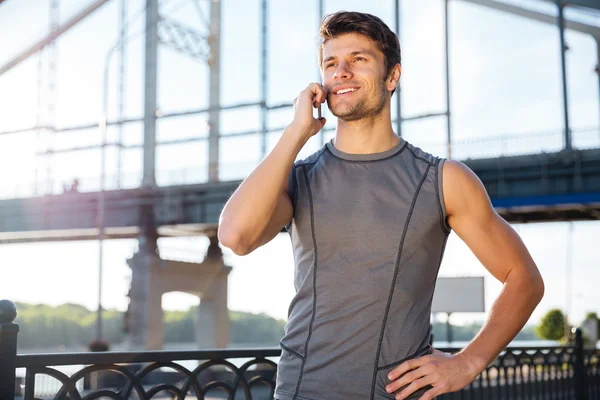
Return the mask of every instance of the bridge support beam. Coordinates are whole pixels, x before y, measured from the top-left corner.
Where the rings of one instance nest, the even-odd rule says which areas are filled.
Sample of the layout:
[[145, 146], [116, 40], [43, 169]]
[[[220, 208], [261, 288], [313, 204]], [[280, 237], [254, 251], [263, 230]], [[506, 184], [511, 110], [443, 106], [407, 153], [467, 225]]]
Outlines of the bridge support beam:
[[567, 91], [566, 53], [565, 33], [564, 5], [559, 0], [557, 1], [558, 13], [558, 23], [560, 43], [561, 65], [562, 84], [563, 104], [564, 132], [564, 150], [572, 150], [572, 141], [569, 120], [568, 89]]
[[220, 129], [219, 125], [220, 119], [220, 82], [220, 58], [221, 47], [220, 43], [221, 29], [221, 1], [214, 1], [210, 3], [210, 33], [209, 37], [210, 53], [209, 65], [210, 75], [210, 80], [209, 103], [210, 107], [209, 116], [209, 141], [208, 158], [209, 162], [208, 167], [209, 176], [208, 177], [210, 182], [219, 182], [219, 143]]
[[208, 291], [202, 295], [199, 309], [195, 321], [195, 337], [197, 346], [202, 349], [215, 348], [226, 348], [229, 343], [229, 320], [227, 302], [227, 279], [228, 271], [224, 270], [216, 277]]
[[158, 0], [146, 0], [146, 22], [145, 45], [145, 61], [144, 110], [144, 134], [143, 157], [143, 171], [142, 186], [147, 187], [155, 187], [155, 174], [156, 128], [157, 94], [157, 68], [158, 46]]
[[164, 342], [164, 330], [162, 306], [162, 294], [176, 291], [196, 295], [202, 300], [196, 317], [195, 332], [196, 342], [200, 348], [226, 348], [229, 342], [229, 320], [227, 302], [227, 280], [231, 267], [224, 265], [221, 251], [215, 234], [211, 239], [205, 260], [201, 263], [184, 262], [161, 259], [158, 253], [150, 247], [140, 245], [140, 250], [127, 262], [132, 270], [131, 288], [129, 293], [130, 303], [126, 318], [126, 328], [128, 332], [128, 344], [131, 349], [161, 350]]

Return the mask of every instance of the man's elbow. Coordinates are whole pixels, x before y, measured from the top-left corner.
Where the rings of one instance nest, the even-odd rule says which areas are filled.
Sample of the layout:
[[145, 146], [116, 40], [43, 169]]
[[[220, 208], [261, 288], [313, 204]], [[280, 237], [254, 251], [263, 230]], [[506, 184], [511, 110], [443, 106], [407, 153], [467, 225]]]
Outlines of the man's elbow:
[[220, 224], [218, 228], [217, 235], [219, 242], [225, 247], [229, 248], [235, 254], [239, 256], [243, 256], [248, 254], [252, 251], [239, 233]]
[[534, 297], [536, 301], [536, 304], [539, 304], [543, 298], [545, 291], [545, 284], [541, 275], [538, 273], [536, 279], [535, 277], [533, 288], [534, 286]]
[[543, 298], [545, 290], [545, 285], [542, 277], [537, 267], [532, 268], [524, 267], [519, 269], [511, 271], [507, 277], [505, 283], [509, 283], [514, 284], [515, 289], [522, 295], [524, 300], [535, 307], [540, 303]]
[[527, 274], [528, 275], [528, 279], [523, 280], [523, 284], [525, 284], [531, 300], [536, 306], [540, 303], [543, 298], [545, 290], [545, 285], [542, 277], [536, 267], [535, 272]]

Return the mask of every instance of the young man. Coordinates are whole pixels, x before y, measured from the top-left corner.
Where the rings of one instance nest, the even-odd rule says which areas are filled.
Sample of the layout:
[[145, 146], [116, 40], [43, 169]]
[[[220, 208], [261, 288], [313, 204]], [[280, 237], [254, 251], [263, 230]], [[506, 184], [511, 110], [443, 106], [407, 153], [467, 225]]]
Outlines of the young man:
[[[294, 250], [296, 295], [291, 303], [277, 376], [275, 397], [280, 400], [427, 399], [464, 388], [497, 356], [522, 328], [543, 295], [543, 282], [535, 264], [517, 234], [493, 209], [486, 192], [476, 175], [460, 162], [440, 159], [417, 148], [393, 133], [389, 103], [401, 76], [400, 46], [397, 37], [380, 19], [369, 14], [342, 12], [325, 17], [320, 28], [319, 62], [324, 84], [311, 83], [294, 101], [294, 117], [273, 150], [231, 196], [222, 213], [219, 230], [220, 243], [242, 256], [267, 243], [284, 227], [289, 231]], [[503, 283], [503, 289], [490, 311], [487, 322], [473, 341], [457, 354], [445, 354], [430, 348], [430, 308], [438, 270], [451, 228], [459, 235], [493, 276]], [[338, 119], [336, 138], [307, 159], [293, 163], [302, 147], [326, 122], [313, 118], [313, 108], [325, 103]]]

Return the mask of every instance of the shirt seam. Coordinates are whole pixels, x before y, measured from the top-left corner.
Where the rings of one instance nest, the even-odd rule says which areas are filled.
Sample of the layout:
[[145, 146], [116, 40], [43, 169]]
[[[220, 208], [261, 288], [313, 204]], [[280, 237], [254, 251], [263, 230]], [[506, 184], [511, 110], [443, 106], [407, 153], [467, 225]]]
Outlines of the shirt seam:
[[398, 155], [403, 152], [403, 151], [407, 146], [408, 142], [405, 141], [401, 148], [399, 149], [394, 153], [384, 158], [373, 160], [348, 160], [335, 155], [327, 146], [325, 150], [332, 156], [337, 159], [344, 162], [353, 163], [370, 163], [384, 161], [392, 158], [397, 156]]
[[296, 214], [296, 210], [298, 198], [298, 186], [296, 174], [296, 169], [308, 165], [313, 165], [317, 163], [320, 158], [325, 152], [325, 147], [319, 151], [321, 152], [313, 162], [309, 162], [303, 163], [304, 162], [299, 162], [292, 167], [293, 184], [292, 193], [291, 199], [293, 208], [293, 214], [292, 219], [289, 224], [285, 226], [286, 230], [291, 231], [292, 224]]
[[431, 306], [433, 299], [437, 282], [437, 279], [442, 261], [446, 246], [448, 241], [449, 235], [445, 235], [441, 248], [437, 266], [436, 280], [434, 281], [434, 285], [429, 301], [429, 303]]
[[378, 371], [384, 370], [399, 365], [405, 361], [419, 357], [429, 353], [431, 347], [432, 346], [428, 345], [427, 346], [417, 351], [411, 355], [400, 360], [384, 366], [380, 367], [378, 367]]
[[390, 307], [393, 296], [401, 259], [403, 247], [406, 236], [418, 196], [425, 181], [428, 175], [431, 165], [429, 165], [422, 177], [413, 197], [407, 218], [405, 224], [399, 246], [394, 273], [390, 290], [380, 333], [376, 354], [370, 400], [374, 399], [376, 379], [377, 378], [378, 366], [384, 334]]
[[326, 147], [322, 149], [321, 148], [320, 153], [315, 160], [311, 162], [305, 162], [301, 161], [294, 165], [294, 170], [299, 167], [305, 167], [303, 166], [313, 165], [317, 163], [320, 158], [325, 152], [327, 150]]
[[422, 157], [417, 155], [409, 146], [408, 149], [413, 156], [414, 157], [424, 162], [430, 166], [433, 166], [434, 164], [435, 163]]
[[447, 236], [452, 232], [448, 229], [446, 225], [448, 225], [444, 221], [444, 212], [442, 208], [442, 202], [443, 200], [440, 194], [439, 181], [439, 172], [442, 162], [439, 158], [435, 166], [435, 175], [434, 177], [435, 181], [434, 185], [438, 208], [440, 215], [440, 224], [443, 231]]
[[280, 347], [284, 350], [294, 355], [302, 360], [304, 360], [304, 357], [297, 352], [292, 350], [281, 342], [280, 343]]
[[302, 168], [307, 188], [310, 209], [311, 229], [314, 255], [313, 266], [313, 303], [311, 319], [309, 325], [309, 330], [305, 345], [304, 357], [302, 361], [297, 385], [293, 400], [297, 400], [306, 362], [308, 358], [308, 347], [313, 331], [313, 326], [316, 314], [316, 304], [317, 298], [316, 285], [318, 261], [318, 249], [316, 239], [314, 223], [314, 210], [312, 192], [305, 165]]

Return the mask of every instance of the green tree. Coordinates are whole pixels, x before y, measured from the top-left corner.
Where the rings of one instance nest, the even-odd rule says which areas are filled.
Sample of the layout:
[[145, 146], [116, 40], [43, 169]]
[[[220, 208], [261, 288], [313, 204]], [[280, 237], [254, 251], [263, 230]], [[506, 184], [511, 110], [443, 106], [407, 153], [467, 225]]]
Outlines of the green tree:
[[[18, 341], [18, 351], [34, 351], [38, 349], [55, 352], [62, 348], [84, 350], [95, 337], [96, 323], [96, 312], [77, 304], [64, 304], [54, 307], [42, 304], [17, 303], [18, 315], [16, 321], [20, 326]], [[277, 346], [284, 331], [285, 322], [265, 315], [230, 311], [230, 346]], [[165, 311], [163, 317], [165, 324], [165, 343], [193, 343], [195, 339], [194, 334], [194, 321], [198, 313], [197, 307], [192, 307], [186, 311]], [[103, 313], [103, 327], [104, 340], [112, 344], [123, 342], [125, 335], [122, 329], [124, 314], [117, 310], [105, 309]]]
[[252, 346], [256, 345], [267, 346], [277, 346], [284, 333], [285, 322], [281, 320], [277, 320], [264, 314], [254, 314], [234, 311], [230, 311], [231, 331], [230, 341], [232, 345]]
[[542, 318], [539, 326], [537, 326], [536, 331], [537, 336], [543, 339], [550, 340], [561, 340], [564, 336], [564, 315], [560, 309], [551, 309]]
[[597, 321], [598, 325], [598, 332], [600, 332], [600, 320], [597, 313], [595, 312], [588, 312], [585, 317], [585, 320], [593, 320]]

